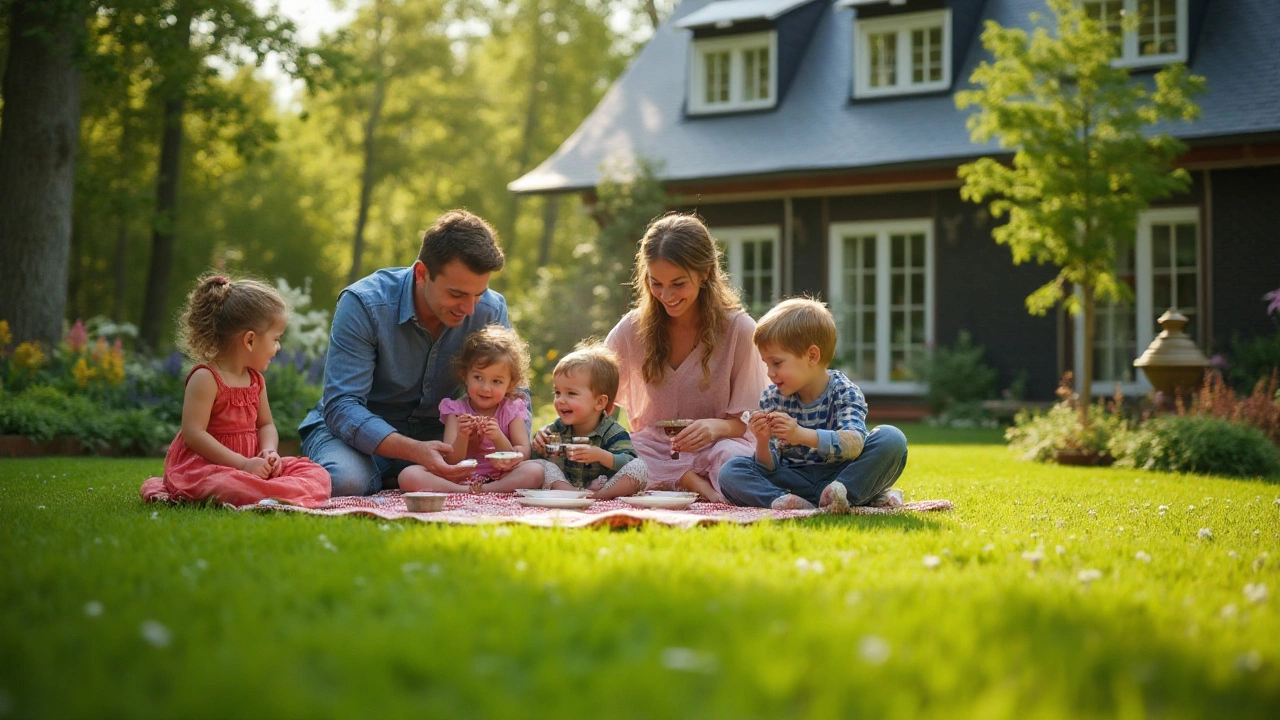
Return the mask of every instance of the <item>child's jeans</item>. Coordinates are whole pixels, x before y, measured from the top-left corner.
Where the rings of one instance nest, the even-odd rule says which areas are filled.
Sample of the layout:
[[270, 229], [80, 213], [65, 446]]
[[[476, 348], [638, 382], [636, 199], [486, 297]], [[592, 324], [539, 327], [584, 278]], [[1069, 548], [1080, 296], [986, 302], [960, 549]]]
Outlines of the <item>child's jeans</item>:
[[907, 459], [907, 442], [903, 433], [893, 426], [881, 425], [870, 431], [860, 457], [853, 460], [835, 463], [790, 467], [777, 466], [773, 472], [768, 471], [752, 456], [739, 456], [731, 459], [720, 469], [719, 478], [722, 495], [735, 505], [769, 508], [775, 499], [793, 493], [817, 506], [824, 487], [837, 480], [845, 486], [850, 505], [864, 505], [891, 487], [903, 472]]

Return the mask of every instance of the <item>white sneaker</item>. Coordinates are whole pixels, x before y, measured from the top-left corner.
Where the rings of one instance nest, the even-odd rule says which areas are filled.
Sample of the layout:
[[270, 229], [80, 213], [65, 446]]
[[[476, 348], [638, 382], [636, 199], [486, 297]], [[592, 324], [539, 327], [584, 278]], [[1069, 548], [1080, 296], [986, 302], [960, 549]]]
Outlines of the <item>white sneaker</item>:
[[825, 488], [820, 498], [820, 507], [825, 507], [831, 514], [848, 514], [850, 511], [850, 505], [847, 496], [847, 490], [843, 484], [837, 481], [830, 484]]
[[793, 494], [788, 494], [775, 499], [771, 504], [771, 509], [778, 510], [802, 510], [813, 509], [814, 505], [805, 499]]

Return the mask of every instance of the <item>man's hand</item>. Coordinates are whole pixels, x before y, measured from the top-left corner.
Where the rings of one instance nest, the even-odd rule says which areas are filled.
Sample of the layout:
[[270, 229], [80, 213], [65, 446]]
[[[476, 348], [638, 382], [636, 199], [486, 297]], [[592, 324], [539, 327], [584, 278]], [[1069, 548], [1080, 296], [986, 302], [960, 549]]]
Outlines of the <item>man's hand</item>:
[[437, 476], [453, 482], [461, 482], [471, 475], [473, 468], [451, 465], [444, 459], [444, 455], [453, 449], [451, 445], [440, 441], [419, 441], [420, 452], [416, 462], [424, 467], [433, 474]]

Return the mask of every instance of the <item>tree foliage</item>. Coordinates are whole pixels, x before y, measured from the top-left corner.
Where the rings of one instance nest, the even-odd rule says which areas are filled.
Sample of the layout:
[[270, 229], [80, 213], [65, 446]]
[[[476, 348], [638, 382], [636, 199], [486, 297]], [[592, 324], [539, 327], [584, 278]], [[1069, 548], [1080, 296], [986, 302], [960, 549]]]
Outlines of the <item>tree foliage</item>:
[[[1116, 247], [1133, 241], [1138, 214], [1154, 200], [1187, 190], [1190, 174], [1171, 163], [1186, 147], [1168, 134], [1149, 132], [1162, 122], [1196, 119], [1199, 111], [1192, 98], [1205, 84], [1179, 63], [1160, 70], [1151, 81], [1131, 79], [1127, 70], [1114, 64], [1119, 41], [1070, 0], [1048, 0], [1056, 19], [1053, 32], [1035, 16], [1033, 33], [988, 21], [981, 40], [995, 60], [982, 62], [970, 78], [976, 87], [956, 94], [958, 108], [978, 107], [967, 123], [976, 143], [998, 142], [1000, 147], [1014, 151], [1011, 164], [988, 156], [960, 167], [961, 197], [974, 202], [988, 201], [994, 217], [1008, 217], [1008, 222], [992, 231], [995, 241], [1010, 247], [1015, 264], [1031, 261], [1056, 265], [1060, 273], [1026, 299], [1031, 314], [1043, 314], [1060, 302], [1083, 318], [1086, 347], [1092, 347], [1094, 304], [1099, 299], [1124, 299], [1127, 291], [1115, 274]], [[1092, 352], [1085, 352], [1080, 420], [1085, 424], [1092, 373]], [[1139, 18], [1130, 16], [1123, 21], [1125, 31], [1134, 31]]]

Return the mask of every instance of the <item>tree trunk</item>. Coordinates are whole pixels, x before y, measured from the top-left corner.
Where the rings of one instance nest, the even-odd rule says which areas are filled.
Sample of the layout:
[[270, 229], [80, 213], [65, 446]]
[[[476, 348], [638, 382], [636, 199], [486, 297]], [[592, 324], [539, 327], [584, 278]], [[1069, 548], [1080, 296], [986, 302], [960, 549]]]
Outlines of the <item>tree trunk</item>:
[[3, 81], [3, 115], [0, 121], [0, 319], [8, 321], [15, 341], [39, 341], [51, 348], [60, 338], [66, 309], [74, 185], [80, 110], [80, 72], [74, 60], [82, 17], [74, 14], [61, 15], [40, 0], [15, 0], [11, 3], [8, 33], [9, 53]]
[[[376, 157], [376, 134], [386, 94], [386, 72], [382, 62], [382, 51], [379, 45], [376, 55], [377, 75], [370, 104], [369, 114], [365, 127], [363, 147], [364, 157], [359, 205], [352, 245], [352, 262], [347, 282], [351, 284], [362, 278], [362, 254], [364, 250], [364, 230], [367, 220], [372, 192], [376, 183], [375, 167]], [[382, 17], [380, 3], [375, 10], [378, 14], [376, 27], [380, 43], [382, 34]]]
[[644, 9], [650, 20], [652, 29], [656, 32], [660, 24], [661, 20], [659, 13], [657, 9], [655, 0], [645, 0]]
[[[531, 71], [529, 75], [528, 94], [520, 147], [517, 152], [517, 168], [513, 177], [520, 177], [529, 170], [533, 141], [538, 129], [538, 115], [540, 90], [539, 86], [544, 76], [544, 42], [541, 15], [541, 5], [534, 7], [535, 15], [531, 26], [533, 34]], [[502, 234], [508, 255], [513, 252], [519, 212], [519, 196], [514, 193], [509, 193], [507, 210]]]
[[[152, 352], [158, 348], [163, 325], [168, 317], [168, 296], [175, 238], [176, 210], [180, 173], [180, 159], [183, 136], [183, 119], [185, 108], [185, 89], [180, 82], [175, 82], [173, 87], [167, 89], [163, 107], [163, 127], [157, 181], [157, 202], [152, 234], [152, 248], [139, 333], [139, 343]], [[191, 28], [190, 10], [177, 19], [178, 46], [182, 51], [190, 48]]]
[[560, 197], [554, 194], [544, 195], [543, 222], [542, 234], [538, 257], [538, 267], [545, 267], [550, 261], [551, 246], [558, 221], [560, 203]]
[[1082, 321], [1084, 325], [1084, 347], [1083, 351], [1081, 387], [1079, 395], [1079, 422], [1081, 428], [1086, 428], [1090, 425], [1088, 414], [1092, 398], [1091, 390], [1094, 372], [1093, 366], [1095, 327], [1095, 290], [1091, 283], [1083, 283], [1081, 287], [1082, 301]]

